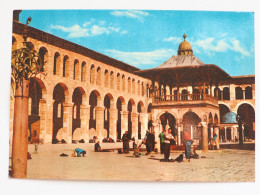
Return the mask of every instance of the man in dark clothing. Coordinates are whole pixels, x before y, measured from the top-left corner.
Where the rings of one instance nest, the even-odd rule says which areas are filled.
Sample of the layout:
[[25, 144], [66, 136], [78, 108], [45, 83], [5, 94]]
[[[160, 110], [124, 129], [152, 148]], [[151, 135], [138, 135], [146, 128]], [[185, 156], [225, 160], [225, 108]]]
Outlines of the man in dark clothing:
[[122, 138], [123, 142], [123, 147], [124, 153], [129, 153], [129, 142], [128, 131], [126, 131]]
[[154, 148], [154, 142], [155, 138], [154, 134], [147, 132], [146, 141], [146, 148], [147, 152], [146, 155], [150, 154], [153, 150]]
[[106, 149], [102, 149], [100, 145], [100, 141], [97, 141], [97, 142], [94, 147], [95, 152], [110, 152], [114, 150]]

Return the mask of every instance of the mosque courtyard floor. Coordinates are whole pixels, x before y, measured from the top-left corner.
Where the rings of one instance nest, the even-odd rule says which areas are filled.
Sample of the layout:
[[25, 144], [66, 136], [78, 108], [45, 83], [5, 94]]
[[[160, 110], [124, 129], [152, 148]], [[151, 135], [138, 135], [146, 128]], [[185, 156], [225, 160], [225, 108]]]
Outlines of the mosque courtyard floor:
[[[94, 144], [89, 143], [85, 144], [45, 144], [39, 145], [38, 152], [34, 153], [34, 145], [29, 145], [28, 151], [31, 153], [32, 159], [28, 160], [27, 179], [50, 179], [73, 180], [97, 180], [136, 181], [159, 181], [200, 182], [255, 182], [255, 149], [245, 147], [241, 149], [223, 146], [221, 150], [217, 151], [210, 151], [206, 153], [197, 152], [200, 157], [199, 159], [193, 159], [189, 162], [161, 162], [157, 159], [163, 159], [163, 154], [158, 153], [147, 155], [141, 155], [140, 158], [134, 158], [131, 150], [129, 154], [118, 154], [117, 149], [112, 152], [97, 153], [93, 152]], [[86, 157], [70, 157], [75, 148], [81, 148], [87, 151]], [[101, 148], [118, 148], [122, 146], [122, 143], [102, 143]], [[180, 155], [184, 151], [172, 151], [170, 157], [174, 159]], [[62, 153], [68, 154], [68, 157], [60, 157]], [[200, 158], [204, 155], [206, 158]]]

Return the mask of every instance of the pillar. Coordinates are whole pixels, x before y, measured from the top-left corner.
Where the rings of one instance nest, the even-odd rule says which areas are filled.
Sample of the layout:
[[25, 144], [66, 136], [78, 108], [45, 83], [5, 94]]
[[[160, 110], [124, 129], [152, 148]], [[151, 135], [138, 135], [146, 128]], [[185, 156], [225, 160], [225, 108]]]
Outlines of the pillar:
[[231, 141], [235, 140], [234, 139], [234, 129], [235, 128], [231, 127]]
[[201, 122], [202, 134], [202, 151], [204, 152], [208, 152], [208, 132], [207, 123], [205, 122]]
[[153, 131], [155, 132], [155, 140], [156, 144], [155, 145], [155, 150], [156, 148], [159, 153], [160, 151], [160, 145], [159, 134], [161, 133], [162, 129], [162, 127], [160, 130], [160, 123], [154, 122], [152, 123], [153, 127]]
[[141, 138], [143, 139], [145, 136], [146, 132], [148, 129], [148, 113], [140, 113], [140, 117], [141, 127]]
[[110, 138], [111, 137], [116, 143], [117, 137], [117, 121], [118, 115], [117, 117], [118, 111], [119, 110], [110, 108], [109, 111], [110, 115], [108, 116], [110, 117], [109, 120]]
[[193, 139], [193, 126], [191, 124], [191, 133], [190, 136], [191, 134], [191, 139]]
[[210, 127], [211, 135], [211, 140], [213, 137], [213, 127]]
[[65, 134], [66, 136], [65, 140], [67, 143], [71, 143], [72, 141], [72, 113], [73, 105], [72, 103], [64, 102], [63, 103], [63, 128], [67, 129], [66, 130]]
[[89, 114], [90, 110], [90, 105], [81, 105], [80, 108], [80, 114], [81, 124], [81, 128], [83, 131], [83, 138], [87, 144], [89, 141], [89, 120], [90, 112]]
[[219, 127], [217, 126], [214, 127], [214, 131], [217, 135], [216, 142], [217, 151], [219, 148], [219, 141], [220, 143], [219, 138]]
[[122, 111], [120, 112], [121, 114], [121, 136], [123, 136], [123, 135], [128, 129], [128, 111]]
[[179, 124], [177, 128], [178, 132], [178, 145], [181, 145], [181, 126]]
[[135, 137], [135, 139], [138, 139], [138, 113], [136, 113], [132, 112], [131, 114], [132, 128], [132, 137]]
[[99, 140], [101, 140], [105, 137], [102, 135], [102, 131], [104, 130], [104, 107], [95, 107], [96, 119], [96, 132]]
[[48, 101], [47, 101], [46, 108], [46, 114], [45, 112], [46, 118], [46, 132], [44, 140], [44, 143], [52, 143], [53, 126], [53, 105], [55, 101], [56, 100], [52, 100], [52, 94], [49, 94], [50, 97], [46, 100], [49, 100], [50, 103], [48, 104]]
[[27, 163], [28, 141], [28, 105], [29, 85], [29, 81], [24, 79], [22, 80], [24, 81], [17, 83], [15, 91], [14, 113], [13, 128], [13, 132], [12, 153], [12, 177], [17, 178], [26, 178], [27, 174]]
[[224, 127], [225, 131], [225, 141], [227, 141], [227, 129], [228, 128]]
[[46, 109], [47, 105], [46, 104], [46, 100], [44, 99], [40, 99], [39, 109], [40, 121], [40, 130], [39, 139], [45, 140], [46, 130]]

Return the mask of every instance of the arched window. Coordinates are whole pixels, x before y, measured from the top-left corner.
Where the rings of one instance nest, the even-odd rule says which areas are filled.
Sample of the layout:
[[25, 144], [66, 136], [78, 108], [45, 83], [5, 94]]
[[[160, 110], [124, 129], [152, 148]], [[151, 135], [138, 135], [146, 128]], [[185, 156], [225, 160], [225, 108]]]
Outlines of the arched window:
[[99, 86], [101, 86], [101, 69], [99, 66], [97, 69], [97, 75], [96, 84]]
[[86, 81], [87, 68], [86, 67], [86, 62], [82, 62], [81, 69], [81, 81]]
[[215, 88], [214, 91], [214, 97], [216, 97], [216, 99], [218, 95], [218, 101], [219, 100], [221, 100], [221, 90], [219, 88]]
[[245, 88], [245, 99], [252, 99], [252, 87], [249, 86]]
[[129, 76], [128, 81], [128, 93], [131, 93], [131, 78]]
[[113, 89], [114, 89], [114, 73], [112, 70], [110, 73], [110, 88]]
[[107, 87], [109, 86], [109, 74], [108, 70], [105, 70], [105, 77], [104, 82], [104, 86]]
[[121, 85], [120, 87], [121, 83], [120, 81], [121, 81], [120, 73], [118, 73], [117, 76], [117, 90], [120, 91]]
[[230, 89], [228, 87], [224, 87], [223, 90], [223, 100], [230, 100]]
[[236, 95], [236, 99], [243, 99], [243, 91], [241, 87], [236, 87], [235, 89]]
[[135, 94], [135, 79], [132, 79], [132, 94]]
[[60, 63], [61, 59], [59, 58], [61, 58], [59, 53], [57, 51], [54, 56], [54, 61], [53, 74], [55, 75], [59, 73], [60, 72], [59, 67], [60, 67]]
[[91, 84], [95, 84], [95, 66], [93, 65], [91, 65], [90, 72], [90, 82]]
[[122, 75], [122, 91], [125, 91], [125, 82], [126, 84], [125, 79], [125, 75]]
[[76, 60], [74, 60], [74, 64], [73, 77], [74, 80], [78, 80], [79, 78], [79, 62], [76, 58]]
[[142, 96], [144, 96], [144, 83], [142, 81]]
[[63, 61], [63, 77], [68, 77], [69, 75], [69, 58], [66, 54], [66, 56], [64, 56]]
[[[47, 59], [47, 53], [48, 53], [46, 48], [42, 47], [41, 47], [39, 51], [40, 61], [41, 64], [44, 65]], [[43, 69], [43, 66], [41, 71], [45, 71]]]

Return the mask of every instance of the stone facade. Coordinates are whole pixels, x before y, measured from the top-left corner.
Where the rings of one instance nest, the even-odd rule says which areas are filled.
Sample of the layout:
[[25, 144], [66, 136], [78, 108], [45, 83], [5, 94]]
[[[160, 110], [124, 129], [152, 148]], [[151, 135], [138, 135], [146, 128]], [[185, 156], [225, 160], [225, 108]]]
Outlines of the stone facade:
[[[173, 126], [178, 145], [181, 145], [181, 132], [187, 127], [194, 138], [202, 139], [202, 135], [212, 134], [213, 129], [217, 127], [218, 132], [221, 122], [221, 118], [223, 114], [221, 105], [227, 107], [229, 111], [237, 113], [241, 105], [250, 105], [255, 112], [255, 87], [254, 76], [232, 77], [229, 81], [213, 86], [206, 86], [209, 89], [205, 92], [205, 87], [197, 86], [200, 96], [194, 96], [194, 86], [188, 85], [178, 86], [178, 95], [185, 99], [167, 100], [166, 95], [173, 99], [177, 87], [161, 86], [155, 83], [160, 90], [160, 95], [166, 99], [155, 99], [155, 93], [151, 90], [152, 80], [137, 73], [139, 69], [78, 45], [30, 27], [28, 39], [31, 43], [31, 47], [39, 52], [45, 63], [44, 75], [39, 75], [30, 81], [29, 120], [29, 127], [30, 139], [40, 139], [47, 143], [64, 139], [67, 143], [82, 139], [88, 141], [96, 135], [100, 140], [109, 137], [116, 141], [121, 138], [125, 131], [130, 131], [132, 137], [143, 139], [147, 130], [155, 131], [155, 136], [158, 140], [158, 135], [166, 125]], [[13, 37], [13, 50], [21, 48], [23, 43], [21, 30], [23, 25], [14, 20]], [[11, 83], [10, 141], [12, 141], [14, 98], [15, 83], [12, 78]], [[174, 116], [166, 120], [167, 123], [171, 120], [172, 124], [163, 124], [163, 116], [166, 112]]]

